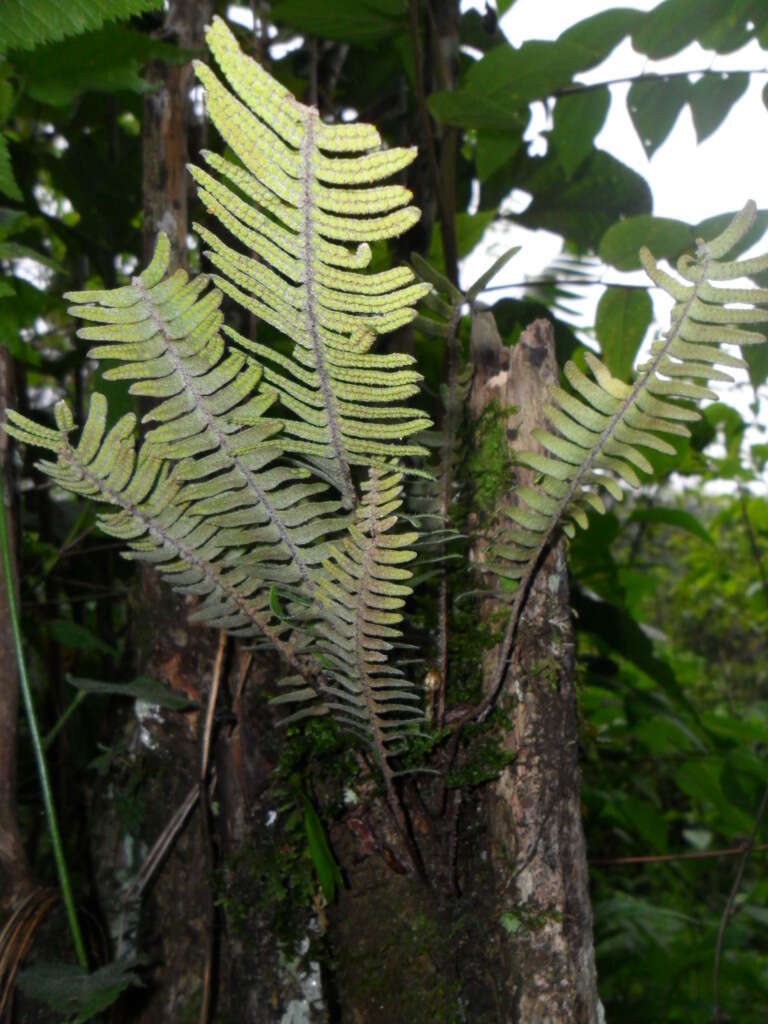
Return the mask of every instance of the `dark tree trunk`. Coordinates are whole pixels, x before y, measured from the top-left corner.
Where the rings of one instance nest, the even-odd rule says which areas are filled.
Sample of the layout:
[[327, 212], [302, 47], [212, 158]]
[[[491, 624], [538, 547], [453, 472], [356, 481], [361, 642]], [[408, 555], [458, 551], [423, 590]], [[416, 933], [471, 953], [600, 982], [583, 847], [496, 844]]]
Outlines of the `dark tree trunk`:
[[[3, 886], [0, 896], [0, 906], [8, 910], [18, 902], [30, 885], [30, 871], [16, 815], [16, 767], [19, 682], [16, 658], [11, 630], [7, 591], [0, 569], [0, 868]], [[0, 515], [5, 516], [6, 528], [15, 562], [15, 520], [12, 507], [12, 466], [10, 456], [10, 437], [0, 428]], [[8, 409], [16, 407], [15, 384], [13, 359], [7, 349], [0, 347], [0, 424], [5, 423]], [[12, 585], [18, 586], [15, 578]]]
[[[581, 821], [578, 752], [578, 717], [574, 684], [574, 636], [569, 603], [568, 575], [563, 541], [556, 542], [545, 557], [530, 588], [518, 630], [517, 641], [497, 701], [512, 723], [501, 741], [514, 760], [491, 786], [488, 796], [488, 824], [496, 900], [506, 935], [500, 946], [504, 983], [503, 1020], [516, 1024], [593, 1024], [597, 1019], [597, 994], [585, 843]], [[541, 449], [531, 432], [545, 423], [544, 407], [558, 376], [551, 323], [538, 319], [524, 331], [514, 349], [503, 348], [490, 312], [474, 316], [472, 357], [476, 367], [472, 404], [477, 413], [492, 401], [517, 410], [507, 417], [507, 434], [514, 451]], [[517, 466], [516, 475], [519, 483], [531, 483], [532, 471]], [[497, 651], [488, 658], [488, 678], [494, 673]]]
[[[263, 693], [264, 683], [276, 675], [272, 656], [252, 656], [229, 643], [214, 724], [210, 771], [204, 785], [216, 814], [195, 799], [200, 779], [202, 725], [214, 671], [218, 638], [212, 630], [188, 623], [196, 602], [175, 597], [152, 569], [144, 569], [134, 615], [134, 654], [137, 670], [162, 680], [200, 705], [198, 712], [164, 712], [142, 722], [140, 754], [149, 812], [133, 845], [145, 853], [161, 837], [169, 849], [146, 887], [134, 941], [136, 950], [150, 958], [147, 989], [132, 993], [123, 1004], [124, 1020], [146, 1024], [212, 1019], [248, 1024], [278, 1024], [290, 1012], [319, 1024], [326, 1018], [321, 999], [313, 997], [311, 971], [285, 960], [271, 928], [274, 907], [265, 899], [259, 852], [272, 851], [279, 839], [266, 827], [274, 802], [270, 787], [275, 758], [274, 720]], [[193, 80], [191, 67], [153, 62], [146, 76], [157, 88], [145, 98], [143, 127], [144, 259], [150, 259], [158, 231], [165, 231], [172, 242], [172, 264], [187, 265], [190, 137], [201, 125], [195, 119], [189, 96]], [[201, 50], [213, 0], [171, 0], [161, 35], [175, 39], [182, 48]], [[177, 832], [167, 827], [175, 811], [195, 803]]]

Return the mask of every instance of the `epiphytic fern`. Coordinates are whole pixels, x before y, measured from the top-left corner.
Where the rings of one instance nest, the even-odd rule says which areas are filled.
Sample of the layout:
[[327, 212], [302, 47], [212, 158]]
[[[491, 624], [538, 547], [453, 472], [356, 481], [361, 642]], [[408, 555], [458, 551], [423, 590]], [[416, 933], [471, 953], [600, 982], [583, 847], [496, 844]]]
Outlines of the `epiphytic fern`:
[[[203, 157], [218, 177], [191, 166], [204, 205], [249, 252], [238, 252], [201, 225], [196, 230], [210, 247], [207, 255], [223, 274], [215, 277], [217, 285], [260, 319], [288, 335], [296, 344], [290, 358], [230, 331], [232, 339], [267, 361], [264, 378], [277, 389], [283, 406], [295, 415], [284, 424], [294, 448], [326, 464], [350, 509], [357, 502], [349, 467], [424, 452], [420, 446], [405, 440], [429, 425], [424, 413], [395, 404], [416, 393], [419, 378], [407, 354], [373, 354], [370, 350], [377, 333], [395, 330], [414, 318], [414, 304], [430, 287], [414, 282], [410, 268], [402, 267], [375, 274], [360, 273], [372, 259], [369, 242], [403, 233], [417, 221], [420, 211], [408, 205], [412, 193], [400, 185], [367, 186], [405, 168], [415, 156], [415, 148], [382, 149], [378, 130], [367, 124], [325, 125], [315, 108], [304, 106], [241, 50], [223, 20], [216, 18], [207, 32], [207, 42], [236, 96], [227, 90], [208, 67], [197, 62], [196, 71], [206, 90], [209, 115], [240, 163], [206, 152]], [[357, 243], [354, 251], [341, 243]]]
[[[333, 713], [343, 725], [369, 741], [378, 753], [391, 797], [391, 742], [421, 718], [416, 692], [386, 659], [398, 632], [409, 572], [397, 566], [415, 556], [406, 547], [417, 535], [392, 532], [400, 502], [400, 474], [391, 455], [422, 452], [421, 446], [390, 444], [389, 437], [425, 428], [428, 418], [395, 404], [415, 391], [419, 375], [407, 368], [407, 357], [367, 355], [373, 330], [405, 322], [414, 312], [406, 303], [425, 289], [403, 285], [410, 270], [360, 279], [371, 283], [348, 296], [348, 306], [366, 311], [345, 334], [331, 335], [327, 313], [331, 270], [306, 271], [307, 287], [319, 296], [316, 310], [307, 300], [308, 338], [323, 341], [318, 351], [326, 370], [310, 375], [298, 362], [283, 361], [301, 384], [292, 383], [267, 370], [280, 389], [265, 383], [263, 367], [248, 353], [228, 348], [222, 336], [221, 291], [207, 289], [208, 277], [190, 278], [182, 269], [168, 275], [169, 243], [161, 234], [151, 266], [120, 289], [68, 293], [72, 314], [89, 322], [77, 335], [98, 343], [88, 355], [118, 362], [104, 376], [130, 382], [130, 392], [155, 401], [142, 420], [148, 428], [137, 455], [132, 414], [106, 433], [106, 401], [95, 394], [79, 444], [69, 442], [73, 418], [63, 402], [57, 408], [58, 430], [40, 427], [14, 413], [8, 428], [18, 439], [54, 450], [59, 458], [39, 464], [62, 488], [114, 507], [98, 516], [102, 530], [127, 542], [130, 557], [153, 563], [174, 588], [203, 598], [194, 618], [242, 637], [266, 636], [288, 661], [303, 688], [290, 699], [312, 697], [311, 714]], [[322, 461], [334, 453], [325, 445], [297, 441], [299, 423], [291, 420], [293, 436], [286, 438], [283, 421], [266, 415], [280, 393], [284, 407], [295, 414], [310, 386], [331, 396], [349, 464], [372, 463], [355, 523], [328, 494], [328, 482], [288, 457], [303, 449]], [[297, 267], [314, 266], [312, 251], [327, 252], [320, 234], [297, 251]], [[374, 429], [379, 440], [354, 440], [363, 419], [385, 421]], [[287, 311], [277, 305], [266, 318], [293, 331]], [[288, 600], [289, 620], [271, 592], [276, 586]], [[282, 357], [259, 345], [250, 347], [279, 366]], [[334, 137], [317, 122], [318, 138]], [[263, 115], [271, 116], [267, 93]]]
[[647, 248], [640, 251], [648, 275], [675, 299], [670, 328], [652, 347], [649, 360], [638, 368], [635, 381], [630, 385], [613, 377], [603, 363], [588, 351], [585, 355], [591, 378], [570, 361], [564, 370], [573, 392], [555, 386], [551, 403], [544, 411], [553, 429], [533, 431], [546, 453], [520, 453], [517, 459], [539, 474], [536, 484], [517, 488], [518, 505], [505, 509], [512, 522], [494, 553], [492, 568], [512, 583], [516, 597], [499, 665], [506, 661], [524, 594], [541, 556], [559, 525], [571, 536], [576, 526], [587, 527], [587, 509], [604, 512], [601, 489], [620, 501], [623, 482], [636, 488], [641, 483], [636, 471], [653, 471], [641, 447], [675, 454], [675, 450], [660, 434], [688, 436], [684, 423], [698, 419], [698, 412], [668, 399], [716, 399], [716, 394], [705, 385], [711, 380], [729, 381], [733, 379], [714, 365], [745, 367], [743, 359], [721, 349], [721, 343], [740, 345], [764, 342], [763, 334], [742, 329], [742, 323], [768, 322], [768, 289], [754, 288], [723, 289], [710, 282], [743, 277], [768, 268], [768, 256], [750, 260], [724, 262], [720, 260], [740, 242], [755, 219], [755, 204], [750, 202], [721, 235], [709, 242], [699, 241], [695, 257], [682, 256], [676, 266], [683, 280], [661, 271]]
[[118, 360], [123, 364], [105, 372], [105, 379], [131, 380], [130, 393], [163, 400], [147, 412], [142, 421], [158, 423], [145, 437], [161, 458], [178, 462], [173, 477], [180, 486], [175, 500], [189, 510], [187, 514], [216, 528], [216, 543], [223, 549], [238, 548], [238, 564], [267, 587], [273, 583], [302, 588], [310, 599], [314, 591], [313, 570], [325, 558], [324, 537], [343, 526], [347, 518], [332, 515], [341, 508], [338, 500], [311, 500], [329, 488], [300, 468], [272, 465], [282, 453], [277, 435], [282, 423], [263, 416], [275, 399], [275, 391], [268, 388], [254, 396], [263, 371], [257, 363], [239, 352], [226, 352], [221, 333], [220, 291], [206, 291], [207, 277], [190, 278], [182, 269], [167, 277], [170, 249], [168, 238], [160, 234], [151, 265], [128, 286], [111, 291], [67, 292], [71, 314], [99, 325], [80, 328], [78, 337], [103, 342], [89, 351], [92, 358]]

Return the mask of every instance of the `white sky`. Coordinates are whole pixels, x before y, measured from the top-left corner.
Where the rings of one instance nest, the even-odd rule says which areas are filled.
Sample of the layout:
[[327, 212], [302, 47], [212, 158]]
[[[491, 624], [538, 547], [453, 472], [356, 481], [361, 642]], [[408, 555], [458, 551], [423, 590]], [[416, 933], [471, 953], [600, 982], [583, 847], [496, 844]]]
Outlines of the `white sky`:
[[[625, 106], [629, 83], [611, 86], [612, 106], [595, 144], [643, 175], [653, 192], [653, 214], [695, 223], [712, 215], [739, 209], [751, 198], [762, 208], [768, 208], [768, 112], [761, 96], [768, 73], [753, 74], [749, 87], [714, 134], [698, 146], [690, 110], [685, 107], [663, 145], [648, 160]], [[652, 61], [634, 51], [628, 38], [602, 64], [577, 78], [589, 84], [650, 72], [699, 71], [704, 69], [768, 71], [768, 53], [755, 42], [735, 53], [720, 56], [695, 44], [668, 60]], [[518, 0], [501, 20], [504, 33], [515, 47], [530, 39], [555, 39], [569, 26], [603, 10], [621, 6], [650, 11], [660, 0]], [[561, 238], [544, 231], [531, 232], [515, 226], [501, 235], [492, 228], [462, 267], [463, 284], [467, 287], [496, 255], [512, 244], [522, 244], [522, 249], [495, 279], [495, 285], [537, 276], [561, 251]], [[739, 384], [717, 387], [723, 399], [736, 406], [747, 421], [754, 419], [749, 407], [754, 397], [743, 374]], [[582, 289], [583, 297], [571, 322], [589, 333], [602, 288], [594, 286]], [[538, 133], [549, 126], [544, 104], [536, 104], [526, 137], [539, 153], [547, 143]], [[670, 303], [664, 293], [652, 290], [658, 327], [667, 328]], [[601, 277], [607, 282], [648, 283], [643, 273], [623, 274], [607, 267]], [[487, 293], [488, 302], [504, 294], [522, 295], [520, 288], [509, 292]], [[485, 8], [484, 2], [465, 0], [463, 7]], [[765, 400], [758, 420], [768, 423]], [[750, 431], [750, 440], [766, 440]]]
[[[740, 209], [748, 199], [754, 199], [760, 209], [768, 209], [768, 113], [761, 94], [768, 81], [768, 54], [755, 42], [735, 53], [720, 56], [695, 44], [668, 60], [652, 61], [634, 51], [628, 38], [600, 65], [577, 78], [587, 84], [650, 73], [709, 70], [762, 72], [753, 75], [748, 89], [730, 111], [722, 126], [699, 147], [689, 109], [685, 106], [663, 145], [648, 160], [625, 106], [630, 83], [611, 85], [611, 107], [595, 144], [644, 176], [653, 196], [653, 214], [695, 223], [712, 215]], [[520, 282], [540, 274], [561, 252], [562, 238], [546, 231], [532, 232], [507, 221], [501, 230], [493, 225], [470, 256], [462, 262], [462, 283], [466, 287], [502, 252], [516, 243], [522, 248], [491, 284], [497, 287], [483, 296], [490, 303], [505, 295], [522, 296], [522, 288], [497, 290], [505, 282]], [[516, 0], [500, 24], [511, 44], [517, 47], [528, 39], [557, 39], [568, 27], [599, 12], [619, 6], [643, 10], [652, 10], [662, 0]], [[594, 285], [582, 288], [570, 320], [588, 344], [602, 287]], [[740, 378], [736, 385], [716, 385], [722, 399], [734, 405], [748, 422], [754, 419], [749, 407], [754, 397], [745, 373], [735, 372]], [[533, 152], [545, 152], [547, 138], [539, 133], [551, 126], [544, 103], [533, 104], [531, 121], [526, 135]], [[655, 331], [667, 328], [672, 300], [657, 289], [651, 289], [656, 320], [649, 330], [643, 349], [647, 348]], [[597, 266], [596, 274], [606, 283], [649, 284], [643, 272], [627, 274]], [[233, 4], [228, 10], [230, 17], [252, 28], [253, 9]], [[462, 9], [473, 7], [484, 12], [486, 0], [462, 0]], [[768, 404], [763, 400], [759, 420], [768, 425]], [[517, 193], [515, 210], [525, 208], [526, 195]], [[749, 440], [759, 439], [752, 429]]]

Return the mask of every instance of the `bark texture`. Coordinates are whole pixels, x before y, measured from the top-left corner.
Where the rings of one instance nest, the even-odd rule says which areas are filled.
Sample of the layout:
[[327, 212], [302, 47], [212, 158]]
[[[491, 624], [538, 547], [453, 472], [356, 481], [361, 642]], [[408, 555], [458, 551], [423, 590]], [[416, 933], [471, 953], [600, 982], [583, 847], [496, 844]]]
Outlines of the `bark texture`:
[[[491, 786], [488, 798], [488, 828], [499, 912], [506, 935], [501, 946], [501, 961], [505, 977], [503, 1019], [511, 1024], [594, 1024], [597, 1019], [597, 994], [585, 843], [581, 821], [577, 707], [573, 681], [574, 637], [570, 613], [567, 568], [562, 540], [548, 551], [532, 584], [523, 611], [514, 651], [498, 699], [512, 723], [501, 743], [515, 758]], [[477, 370], [471, 403], [476, 414], [492, 401], [517, 410], [507, 417], [507, 436], [512, 449], [529, 450], [538, 448], [531, 431], [545, 422], [543, 408], [558, 377], [551, 323], [541, 319], [528, 326], [513, 349], [503, 347], [491, 313], [478, 313], [473, 322], [472, 358]], [[531, 471], [521, 466], [515, 471], [521, 482], [530, 482]], [[497, 651], [488, 658], [488, 677], [495, 667]]]
[[[0, 569], [0, 868], [3, 886], [0, 896], [0, 906], [8, 909], [14, 906], [30, 886], [30, 870], [16, 814], [16, 772], [19, 681], [16, 658], [11, 630], [6, 586]], [[5, 515], [6, 527], [11, 544], [15, 544], [16, 533], [12, 505], [12, 467], [10, 457], [10, 438], [0, 428], [0, 514]], [[0, 347], [0, 424], [5, 422], [8, 409], [16, 407], [13, 359], [7, 349]]]
[[[188, 200], [190, 181], [186, 166], [189, 160], [190, 129], [196, 121], [190, 99], [190, 91], [194, 83], [192, 64], [172, 65], [156, 59], [148, 66], [146, 78], [155, 89], [145, 95], [142, 128], [143, 155], [144, 251], [145, 259], [151, 256], [158, 230], [165, 231], [169, 237], [175, 258], [183, 266], [186, 261], [186, 241], [188, 233]], [[180, 48], [201, 52], [204, 47], [204, 29], [213, 16], [214, 0], [170, 0], [161, 34], [163, 38], [177, 42]]]

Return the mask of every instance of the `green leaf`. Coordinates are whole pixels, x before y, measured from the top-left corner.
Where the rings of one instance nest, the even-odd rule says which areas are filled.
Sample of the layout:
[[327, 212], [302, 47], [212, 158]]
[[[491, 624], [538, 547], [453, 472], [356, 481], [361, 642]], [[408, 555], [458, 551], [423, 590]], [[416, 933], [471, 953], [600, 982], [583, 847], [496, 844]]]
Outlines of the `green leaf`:
[[566, 44], [580, 50], [579, 66], [573, 70], [583, 71], [595, 66], [605, 59], [621, 41], [641, 24], [644, 16], [641, 12], [627, 8], [616, 8], [603, 11], [587, 18], [573, 25], [560, 35], [557, 41], [558, 45]]
[[25, 969], [18, 975], [18, 985], [27, 996], [44, 1002], [53, 1007], [58, 1013], [74, 1018], [70, 1024], [84, 1024], [112, 1005], [125, 990], [140, 981], [134, 971], [135, 963], [120, 959], [89, 973], [76, 965], [63, 963], [42, 963]]
[[597, 337], [601, 345], [603, 360], [613, 374], [623, 380], [628, 380], [637, 351], [653, 318], [653, 306], [646, 289], [607, 287], [598, 304], [595, 326]]
[[666, 0], [645, 15], [631, 35], [634, 49], [654, 59], [660, 59], [676, 53], [694, 41], [698, 35], [724, 14], [723, 0]]
[[0, 133], [0, 191], [10, 198], [22, 202], [23, 196], [14, 176], [6, 137]]
[[623, 609], [616, 605], [599, 600], [577, 587], [572, 593], [572, 603], [578, 615], [579, 628], [598, 636], [609, 648], [639, 668], [678, 704], [692, 712], [692, 706], [682, 690], [669, 663], [655, 654], [653, 642], [639, 624]]
[[306, 795], [301, 793], [304, 812], [304, 820], [307, 838], [312, 859], [325, 900], [330, 904], [335, 897], [336, 889], [343, 887], [343, 879], [338, 865], [329, 846], [321, 821], [313, 805]]
[[0, 259], [14, 260], [23, 259], [27, 259], [32, 260], [57, 272], [63, 272], [63, 268], [60, 263], [50, 257], [39, 252], [28, 246], [13, 242], [4, 241], [0, 243]]
[[115, 649], [106, 643], [85, 627], [70, 620], [56, 620], [48, 624], [48, 630], [52, 638], [58, 643], [65, 647], [76, 650], [89, 651], [96, 651], [100, 653], [111, 655], [116, 654]]
[[98, 28], [108, 21], [123, 19], [149, 11], [162, 8], [162, 0], [69, 0], [65, 4], [58, 0], [3, 0], [2, 18], [0, 22], [0, 52], [17, 49], [30, 50], [44, 43], [52, 42]]
[[[463, 258], [469, 254], [481, 240], [486, 229], [494, 220], [496, 215], [494, 210], [481, 210], [474, 214], [463, 212], [457, 214], [455, 218], [456, 236], [459, 257]], [[431, 244], [427, 259], [429, 263], [440, 271], [444, 271], [445, 267], [441, 233], [436, 226], [432, 234]]]
[[681, 509], [655, 507], [653, 508], [638, 508], [634, 510], [629, 518], [628, 522], [645, 522], [651, 524], [661, 524], [673, 526], [695, 535], [714, 546], [713, 538], [705, 527], [690, 513]]
[[517, 49], [499, 44], [469, 67], [457, 90], [432, 93], [429, 100], [431, 112], [444, 123], [501, 132], [520, 130], [521, 122], [527, 123], [529, 102], [553, 95], [570, 84], [574, 75], [599, 64], [636, 25], [640, 16], [636, 11], [619, 9], [600, 13], [571, 27], [555, 41], [530, 40]]
[[667, 138], [688, 98], [690, 86], [686, 76], [651, 77], [636, 82], [631, 86], [627, 98], [627, 107], [634, 126], [649, 160]]
[[[733, 259], [743, 253], [761, 240], [768, 229], [768, 209], [761, 209], [756, 211], [754, 221], [751, 226], [733, 246], [729, 253], [729, 258]], [[711, 238], [718, 235], [726, 229], [736, 215], [735, 211], [707, 218], [695, 226], [694, 230], [696, 237]]]
[[516, 130], [499, 133], [491, 131], [478, 131], [475, 148], [475, 161], [477, 173], [481, 182], [486, 180], [502, 167], [509, 163], [522, 144], [522, 134], [525, 128], [525, 123], [522, 116]]
[[113, 695], [137, 699], [169, 709], [176, 710], [195, 706], [195, 702], [187, 697], [172, 690], [169, 686], [151, 677], [141, 676], [128, 683], [118, 683], [104, 682], [68, 675], [66, 677], [69, 684], [86, 693], [100, 695]]
[[623, 799], [618, 800], [608, 805], [607, 813], [623, 825], [631, 835], [639, 836], [653, 851], [664, 852], [668, 849], [667, 839], [668, 827], [665, 819], [656, 806], [648, 801], [629, 796]]
[[515, 185], [533, 194], [533, 203], [516, 219], [529, 228], [543, 228], [565, 236], [583, 249], [596, 248], [608, 229], [616, 220], [650, 212], [652, 202], [650, 190], [645, 179], [606, 152], [594, 149], [571, 180], [567, 180], [560, 162], [553, 156], [530, 160], [527, 168], [521, 169]]
[[624, 272], [641, 268], [639, 254], [640, 247], [645, 245], [653, 252], [656, 259], [675, 260], [695, 243], [694, 229], [685, 222], [669, 218], [654, 217], [648, 213], [619, 220], [608, 228], [599, 243], [599, 256], [605, 262]]
[[372, 46], [398, 33], [407, 28], [407, 6], [397, 0], [324, 0], [321, 4], [314, 0], [273, 0], [271, 7], [271, 17], [279, 24], [284, 24], [317, 37], [337, 40], [362, 46]]
[[285, 621], [287, 616], [279, 597], [276, 585], [273, 584], [270, 588], [269, 593], [269, 606], [276, 617], [281, 621]]
[[761, 386], [768, 378], [768, 346], [760, 345], [744, 347], [743, 356], [748, 364], [748, 371], [751, 384], [754, 390]]
[[31, 54], [20, 54], [15, 61], [20, 73], [27, 79], [26, 92], [34, 100], [56, 106], [68, 105], [79, 95], [91, 91], [144, 93], [150, 88], [143, 75], [143, 69], [151, 59], [162, 59], [171, 63], [182, 63], [188, 60], [190, 54], [174, 46], [156, 40], [147, 34], [119, 25], [109, 25], [104, 28], [42, 47]]
[[606, 87], [563, 95], [557, 99], [554, 114], [554, 124], [550, 139], [558, 159], [562, 165], [567, 178], [571, 178], [592, 150], [595, 137], [603, 126], [610, 104], [610, 92]]
[[692, 113], [698, 142], [701, 143], [718, 129], [725, 119], [733, 106], [745, 92], [749, 84], [750, 74], [742, 73], [729, 74], [709, 73], [704, 75], [694, 84], [689, 87], [689, 103]]

